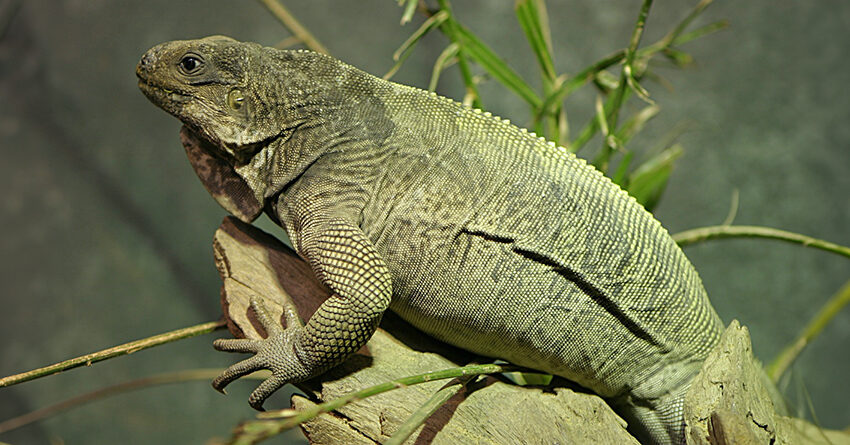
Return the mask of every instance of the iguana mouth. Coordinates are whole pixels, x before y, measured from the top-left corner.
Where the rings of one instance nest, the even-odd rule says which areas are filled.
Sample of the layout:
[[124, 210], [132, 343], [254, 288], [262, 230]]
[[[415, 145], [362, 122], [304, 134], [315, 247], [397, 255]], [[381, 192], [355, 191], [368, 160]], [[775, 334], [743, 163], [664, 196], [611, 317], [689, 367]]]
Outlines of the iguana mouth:
[[191, 95], [180, 90], [168, 89], [150, 82], [139, 76], [139, 87], [145, 95], [162, 103], [169, 102], [176, 104], [182, 104], [187, 102], [192, 99]]

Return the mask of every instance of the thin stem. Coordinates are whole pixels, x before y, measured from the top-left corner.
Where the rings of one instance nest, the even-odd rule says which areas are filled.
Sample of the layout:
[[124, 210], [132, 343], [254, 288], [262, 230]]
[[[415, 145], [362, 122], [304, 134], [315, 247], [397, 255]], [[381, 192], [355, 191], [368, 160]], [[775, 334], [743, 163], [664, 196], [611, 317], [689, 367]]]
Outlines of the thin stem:
[[[558, 76], [554, 67], [551, 40], [549, 33], [548, 16], [544, 2], [540, 0], [529, 0], [525, 2], [518, 2], [516, 9], [518, 18], [526, 33], [527, 39], [537, 57], [541, 72], [541, 79], [544, 97], [551, 95], [558, 85]], [[542, 106], [536, 108], [545, 115], [546, 127], [538, 129], [538, 133], [557, 144], [560, 139], [560, 127], [561, 119], [566, 117], [560, 102], [552, 114], [547, 114]]]
[[450, 399], [460, 392], [475, 376], [467, 376], [451, 382], [436, 392], [401, 424], [395, 432], [383, 445], [400, 445], [416, 431], [427, 419]]
[[[635, 57], [642, 35], [650, 8], [653, 0], [645, 0], [642, 6], [630, 40], [629, 46], [626, 53], [626, 58], [625, 65], [630, 66], [633, 64]], [[680, 23], [680, 27], [684, 25]]]
[[729, 211], [727, 215], [722, 224], [724, 226], [728, 226], [732, 224], [737, 214], [739, 206], [739, 192], [737, 188], [735, 188], [732, 194], [730, 206]]
[[724, 20], [706, 25], [689, 32], [681, 35], [674, 39], [671, 45], [680, 45], [688, 42], [708, 34], [727, 28], [729, 25], [728, 21]]
[[775, 382], [779, 380], [787, 369], [795, 360], [806, 346], [814, 340], [820, 333], [823, 329], [850, 301], [850, 281], [847, 281], [838, 292], [827, 301], [795, 340], [783, 349], [771, 363], [767, 366], [766, 370], [770, 378]]
[[382, 78], [386, 80], [390, 79], [400, 68], [403, 63], [410, 54], [420, 39], [426, 35], [431, 29], [443, 23], [448, 17], [448, 12], [444, 11], [440, 11], [430, 17], [393, 53], [393, 58], [396, 62], [393, 66]]
[[314, 51], [326, 54], [330, 54], [327, 48], [318, 41], [288, 10], [279, 0], [259, 0], [292, 34], [300, 40], [310, 49]]
[[545, 113], [554, 113], [554, 107], [566, 98], [572, 92], [592, 80], [598, 72], [616, 64], [623, 60], [625, 54], [625, 50], [619, 50], [614, 53], [606, 57], [587, 67], [561, 84], [558, 88], [545, 98], [544, 104], [540, 109], [539, 115]]
[[483, 104], [478, 91], [476, 82], [470, 68], [465, 54], [462, 49], [459, 49], [456, 55], [457, 64], [461, 72], [462, 77], [464, 81], [466, 91], [464, 97], [464, 104], [467, 102], [466, 98], [471, 98], [470, 105], [474, 108], [483, 109]]
[[[650, 8], [652, 4], [652, 0], [644, 0], [630, 40], [629, 46], [626, 51], [625, 59], [618, 86], [614, 94], [613, 104], [607, 117], [608, 124], [612, 132], [616, 130], [620, 110], [624, 101], [627, 85], [632, 84], [633, 88], [637, 86], [637, 82], [632, 82], [634, 75], [632, 71], [636, 53], [640, 42]], [[603, 171], [607, 170], [608, 161], [615, 148], [607, 139], [604, 142], [603, 149], [598, 166]]]
[[466, 89], [465, 97], [472, 97], [471, 105], [475, 108], [483, 109], [483, 105], [474, 79], [471, 71], [462, 45], [458, 41], [458, 25], [454, 17], [448, 0], [439, 0], [440, 9], [447, 12], [449, 16], [440, 27], [453, 43], [458, 43], [459, 47], [456, 56], [457, 64], [462, 76]]
[[[221, 373], [223, 369], [193, 369], [159, 374], [109, 386], [74, 397], [7, 420], [0, 422], [0, 434], [22, 427], [84, 404], [116, 395], [152, 386], [199, 380], [212, 380]], [[262, 373], [254, 373], [243, 378], [266, 378], [267, 376]]]
[[227, 325], [223, 319], [176, 330], [149, 337], [60, 362], [55, 364], [10, 376], [0, 378], [0, 387], [6, 387], [82, 366], [89, 366], [96, 362], [123, 355], [127, 355], [141, 350], [178, 340], [211, 332], [223, 328]]
[[453, 42], [446, 47], [437, 58], [434, 65], [429, 85], [428, 91], [433, 92], [435, 91], [442, 71], [452, 63], [452, 60], [456, 58], [459, 48], [458, 44]]
[[701, 0], [691, 11], [686, 18], [681, 21], [677, 26], [661, 39], [662, 46], [665, 47], [670, 46], [693, 20], [706, 8], [714, 1], [712, 0]]
[[850, 248], [826, 241], [791, 232], [767, 227], [755, 226], [711, 226], [693, 229], [674, 234], [673, 238], [680, 246], [684, 246], [716, 238], [734, 238], [738, 237], [751, 238], [762, 238], [775, 239], [820, 249], [841, 255], [850, 258]]
[[[620, 50], [588, 67], [565, 82], [550, 96], [545, 99], [544, 112], [551, 112], [553, 104], [562, 101], [573, 91], [590, 81], [601, 71], [622, 61], [626, 55], [626, 50]], [[700, 36], [723, 28], [728, 25], [724, 22], [718, 22], [685, 34], [677, 36], [673, 33], [652, 44], [638, 50], [635, 57], [640, 58], [648, 57], [667, 49], [673, 44], [681, 44]], [[598, 120], [594, 118], [585, 126], [578, 136], [568, 147], [571, 151], [576, 152], [590, 140], [599, 127]], [[671, 41], [666, 38], [672, 35], [676, 37]], [[542, 113], [539, 113], [534, 119], [539, 120]], [[703, 10], [698, 5], [699, 11]], [[693, 15], [693, 11], [689, 16]]]
[[238, 429], [236, 435], [232, 438], [231, 443], [236, 444], [253, 444], [292, 428], [321, 414], [338, 409], [352, 402], [395, 389], [418, 384], [451, 378], [518, 371], [525, 371], [525, 368], [510, 365], [490, 364], [472, 365], [406, 377], [391, 381], [353, 392], [335, 399], [298, 412], [293, 415], [292, 410], [273, 411], [261, 414], [257, 416], [266, 419], [283, 415], [289, 416], [285, 419], [273, 420], [258, 420], [244, 422]]

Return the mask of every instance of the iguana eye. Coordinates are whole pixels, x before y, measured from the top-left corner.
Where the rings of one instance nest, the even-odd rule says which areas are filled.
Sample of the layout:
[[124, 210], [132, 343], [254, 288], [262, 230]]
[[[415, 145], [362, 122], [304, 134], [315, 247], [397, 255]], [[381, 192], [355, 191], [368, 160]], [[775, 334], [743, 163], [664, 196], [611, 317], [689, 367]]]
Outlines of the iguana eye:
[[193, 54], [187, 54], [179, 61], [178, 65], [182, 73], [188, 75], [194, 74], [198, 72], [203, 65], [203, 61], [197, 56]]
[[233, 110], [237, 110], [241, 109], [245, 102], [245, 98], [241, 91], [237, 89], [234, 89], [229, 92], [227, 96], [227, 100], [228, 104]]

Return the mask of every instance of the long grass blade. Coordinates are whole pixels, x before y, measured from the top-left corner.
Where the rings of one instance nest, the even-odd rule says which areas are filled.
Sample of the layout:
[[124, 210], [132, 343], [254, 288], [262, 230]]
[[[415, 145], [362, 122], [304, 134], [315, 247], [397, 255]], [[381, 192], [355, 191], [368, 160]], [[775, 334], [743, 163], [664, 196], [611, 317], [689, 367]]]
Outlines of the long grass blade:
[[[407, 0], [404, 11], [399, 24], [404, 25], [410, 21], [415, 11], [419, 0]], [[401, 0], [399, 3], [401, 4], [404, 0]]]
[[484, 43], [468, 30], [457, 23], [456, 30], [457, 41], [461, 46], [463, 52], [468, 55], [495, 79], [511, 90], [536, 109], [542, 105], [542, 101], [530, 86], [497, 55]]
[[429, 91], [435, 91], [441, 74], [451, 63], [452, 60], [456, 58], [460, 47], [455, 43], [451, 43], [443, 50], [436, 60], [432, 71], [432, 75], [429, 84]]
[[430, 17], [413, 33], [407, 39], [393, 54], [393, 58], [396, 62], [394, 66], [382, 77], [386, 80], [390, 79], [398, 70], [406, 59], [411, 53], [413, 49], [422, 37], [423, 37], [432, 29], [439, 26], [448, 19], [449, 15], [446, 11], [440, 11]]
[[665, 150], [655, 157], [646, 162], [632, 172], [629, 176], [627, 191], [640, 203], [649, 211], [651, 212], [657, 204], [665, 188], [673, 168], [673, 162], [684, 152], [680, 145], [676, 144]]
[[544, 79], [548, 80], [550, 83], [554, 82], [557, 76], [554, 67], [549, 39], [544, 34], [540, 13], [537, 7], [539, 0], [521, 0], [516, 3], [515, 10], [518, 20], [523, 30], [541, 69]]
[[763, 238], [780, 240], [805, 246], [816, 248], [850, 258], [850, 247], [844, 246], [792, 232], [767, 227], [755, 226], [735, 226], [710, 226], [683, 231], [673, 235], [673, 239], [681, 246], [685, 246], [713, 239], [746, 237], [744, 238]]
[[[240, 425], [229, 443], [236, 444], [252, 444], [281, 433], [317, 416], [340, 408], [350, 403], [388, 391], [437, 380], [496, 373], [523, 371], [527, 370], [513, 365], [486, 364], [482, 365], [471, 365], [402, 378], [377, 385], [347, 394], [327, 402], [322, 403], [306, 410], [295, 413], [290, 410], [264, 412], [257, 416], [264, 420], [247, 421]], [[285, 417], [277, 421], [280, 416]]]

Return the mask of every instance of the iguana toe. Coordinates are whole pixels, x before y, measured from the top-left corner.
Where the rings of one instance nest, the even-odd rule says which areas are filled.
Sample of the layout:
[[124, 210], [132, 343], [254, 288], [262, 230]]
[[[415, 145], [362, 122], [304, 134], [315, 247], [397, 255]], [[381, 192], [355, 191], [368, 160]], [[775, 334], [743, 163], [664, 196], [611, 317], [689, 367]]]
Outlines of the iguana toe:
[[272, 376], [261, 383], [251, 394], [248, 400], [251, 407], [259, 411], [264, 411], [262, 406], [265, 400], [278, 389], [288, 382], [284, 379], [273, 374]]
[[[257, 356], [241, 361], [229, 367], [217, 377], [213, 380], [212, 384], [213, 388], [220, 392], [225, 393], [225, 387], [234, 380], [260, 369], [264, 369], [263, 363], [259, 360]], [[220, 349], [216, 346], [217, 349], [222, 350], [226, 349]], [[231, 349], [230, 351], [234, 352], [236, 351]]]
[[301, 381], [313, 375], [315, 371], [301, 362], [296, 355], [295, 349], [304, 331], [303, 326], [299, 325], [283, 328], [273, 320], [259, 300], [252, 300], [251, 305], [264, 328], [269, 335], [264, 339], [217, 339], [213, 344], [218, 351], [252, 353], [254, 356], [230, 366], [211, 383], [214, 388], [223, 393], [226, 386], [234, 380], [260, 369], [267, 369], [272, 372], [272, 376], [259, 385], [249, 398], [249, 405], [258, 410], [262, 410], [262, 404], [272, 393], [287, 383]]
[[251, 339], [216, 339], [213, 344], [215, 349], [220, 351], [233, 352], [256, 353], [259, 349], [260, 341]]

